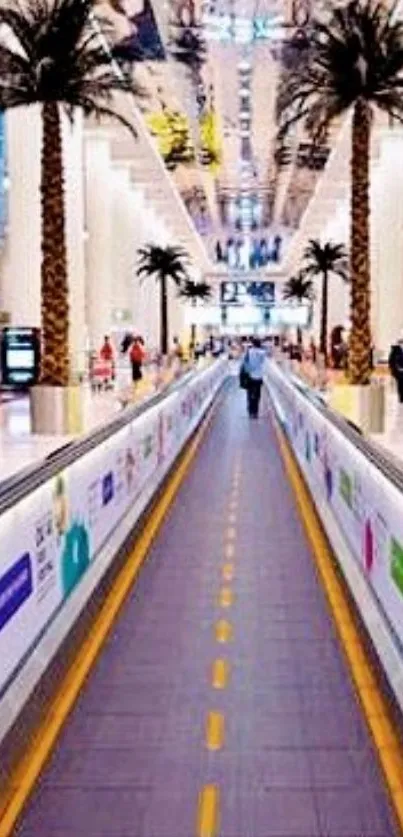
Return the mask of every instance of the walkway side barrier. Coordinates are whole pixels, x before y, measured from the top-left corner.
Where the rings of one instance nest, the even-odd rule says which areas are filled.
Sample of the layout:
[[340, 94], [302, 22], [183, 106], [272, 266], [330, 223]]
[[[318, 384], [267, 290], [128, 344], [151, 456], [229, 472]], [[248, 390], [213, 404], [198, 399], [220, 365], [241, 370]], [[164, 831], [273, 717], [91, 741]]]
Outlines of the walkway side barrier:
[[47, 463], [42, 481], [32, 490], [4, 511], [0, 515], [0, 745], [16, 720], [112, 564], [116, 555], [126, 541], [214, 399], [227, 374], [227, 363], [220, 359], [205, 370], [193, 374], [154, 401], [148, 409], [127, 411], [128, 418], [112, 423], [110, 433], [105, 431], [102, 443], [83, 445], [84, 453], [71, 456], [69, 464], [61, 468]]
[[278, 419], [282, 426], [309, 489], [321, 521], [362, 619], [368, 631], [398, 703], [403, 710], [403, 471], [375, 446], [341, 418], [337, 416], [305, 386], [300, 386], [272, 361], [268, 366], [266, 384]]

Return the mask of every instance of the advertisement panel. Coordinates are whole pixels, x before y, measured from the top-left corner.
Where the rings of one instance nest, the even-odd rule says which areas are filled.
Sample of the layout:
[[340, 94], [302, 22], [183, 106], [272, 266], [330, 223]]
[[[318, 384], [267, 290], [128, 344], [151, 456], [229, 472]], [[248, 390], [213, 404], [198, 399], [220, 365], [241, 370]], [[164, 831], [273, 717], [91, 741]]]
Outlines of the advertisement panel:
[[171, 462], [203, 415], [226, 373], [225, 363], [221, 361], [191, 379], [187, 384], [120, 430], [101, 445], [83, 456], [5, 513], [0, 518], [1, 553], [0, 558], [0, 696], [4, 693], [14, 674], [34, 648], [36, 643], [107, 543], [108, 539], [124, 516], [149, 486], [158, 487]]
[[279, 370], [274, 364], [270, 364], [267, 383], [282, 413], [281, 419], [294, 452], [314, 499], [321, 503], [326, 502], [329, 511], [345, 539], [384, 615], [403, 644], [403, 495], [355, 445], [317, 409]]

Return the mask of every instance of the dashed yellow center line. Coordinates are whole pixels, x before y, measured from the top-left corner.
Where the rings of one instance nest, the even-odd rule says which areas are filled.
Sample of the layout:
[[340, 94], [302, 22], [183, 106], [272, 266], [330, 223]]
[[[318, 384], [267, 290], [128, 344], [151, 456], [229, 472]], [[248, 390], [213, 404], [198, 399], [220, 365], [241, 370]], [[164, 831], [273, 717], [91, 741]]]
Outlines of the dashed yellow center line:
[[228, 543], [225, 545], [224, 552], [225, 560], [231, 561], [234, 558], [235, 554], [235, 547], [233, 543]]
[[230, 608], [234, 601], [234, 595], [232, 590], [228, 587], [222, 587], [219, 596], [219, 603], [222, 608]]
[[234, 576], [234, 565], [231, 563], [225, 563], [222, 569], [222, 576], [224, 581], [226, 582], [230, 582], [233, 580]]
[[217, 837], [219, 830], [219, 812], [220, 798], [218, 786], [210, 784], [203, 787], [199, 795], [197, 830], [197, 837]]
[[230, 672], [230, 667], [228, 661], [224, 659], [216, 659], [213, 664], [212, 669], [212, 685], [214, 689], [222, 690], [226, 688], [228, 684]]
[[225, 619], [221, 619], [216, 623], [215, 630], [215, 637], [217, 642], [220, 643], [225, 644], [233, 640], [233, 627], [231, 623]]
[[236, 539], [236, 529], [233, 525], [229, 526], [228, 527], [226, 531], [226, 539], [228, 542], [237, 540]]
[[211, 751], [217, 751], [222, 749], [224, 743], [225, 733], [225, 721], [224, 716], [222, 713], [215, 711], [210, 711], [207, 718], [206, 731], [206, 742], [207, 748]]

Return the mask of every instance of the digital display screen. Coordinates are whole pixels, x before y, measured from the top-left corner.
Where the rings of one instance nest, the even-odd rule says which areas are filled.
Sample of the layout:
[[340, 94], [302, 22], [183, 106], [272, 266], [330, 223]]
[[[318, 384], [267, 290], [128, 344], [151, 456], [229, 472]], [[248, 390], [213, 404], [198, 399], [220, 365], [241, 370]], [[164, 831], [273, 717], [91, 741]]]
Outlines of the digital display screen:
[[7, 348], [7, 365], [10, 371], [17, 369], [20, 370], [31, 370], [34, 368], [35, 360], [34, 352], [32, 348]]
[[2, 381], [5, 386], [30, 386], [38, 379], [39, 371], [39, 331], [34, 328], [22, 328], [8, 327], [3, 330], [1, 345], [1, 363]]
[[299, 326], [304, 327], [308, 325], [309, 313], [309, 308], [306, 306], [274, 306], [270, 312], [270, 325], [275, 326], [289, 325], [290, 326]]
[[222, 282], [220, 290], [221, 303], [227, 305], [243, 305], [247, 304], [258, 305], [273, 305], [275, 298], [275, 286], [274, 282], [251, 282], [241, 281], [239, 282]]
[[229, 307], [227, 310], [227, 326], [231, 326], [246, 327], [262, 325], [264, 321], [264, 311], [257, 306], [244, 306], [240, 307]]

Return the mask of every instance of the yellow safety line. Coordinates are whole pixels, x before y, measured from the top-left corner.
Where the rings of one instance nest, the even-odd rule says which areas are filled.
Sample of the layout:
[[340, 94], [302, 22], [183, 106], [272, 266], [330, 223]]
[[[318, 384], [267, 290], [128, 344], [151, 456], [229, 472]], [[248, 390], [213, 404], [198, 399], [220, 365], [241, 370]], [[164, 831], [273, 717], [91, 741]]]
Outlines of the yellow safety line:
[[215, 711], [210, 711], [207, 716], [206, 731], [206, 742], [207, 748], [211, 751], [217, 751], [222, 749], [224, 743], [225, 729], [225, 723], [224, 716], [222, 713]]
[[218, 787], [214, 785], [206, 785], [200, 793], [199, 798], [197, 832], [198, 837], [216, 837], [219, 830], [219, 802], [220, 800]]
[[313, 551], [319, 573], [348, 662], [363, 713], [372, 735], [401, 831], [403, 832], [403, 753], [399, 738], [395, 732], [387, 700], [382, 693], [353, 615], [353, 608], [349, 602], [335, 568], [330, 547], [319, 521], [313, 502], [284, 433], [275, 421], [275, 428], [287, 474], [294, 491], [298, 509]]
[[219, 603], [222, 608], [229, 608], [232, 606], [234, 599], [234, 595], [232, 590], [228, 587], [223, 587], [220, 592], [219, 597]]
[[216, 623], [215, 630], [215, 637], [217, 642], [224, 644], [229, 642], [233, 640], [233, 628], [231, 623], [225, 619], [221, 619]]
[[8, 794], [0, 798], [0, 837], [9, 837], [37, 781], [57, 742], [58, 737], [98, 656], [101, 651], [126, 598], [131, 591], [140, 569], [171, 505], [188, 471], [212, 420], [218, 401], [210, 410], [202, 425], [188, 446], [177, 467], [168, 482], [163, 494], [156, 504], [136, 542], [134, 548], [106, 599], [97, 617], [89, 635], [83, 644], [67, 673], [27, 752], [10, 779], [10, 790]]
[[228, 684], [229, 677], [230, 671], [230, 667], [228, 661], [224, 659], [216, 659], [213, 664], [212, 671], [212, 685], [214, 689], [222, 690], [226, 688]]
[[234, 565], [231, 563], [225, 563], [222, 569], [222, 576], [224, 581], [226, 582], [230, 582], [233, 580], [234, 576]]

